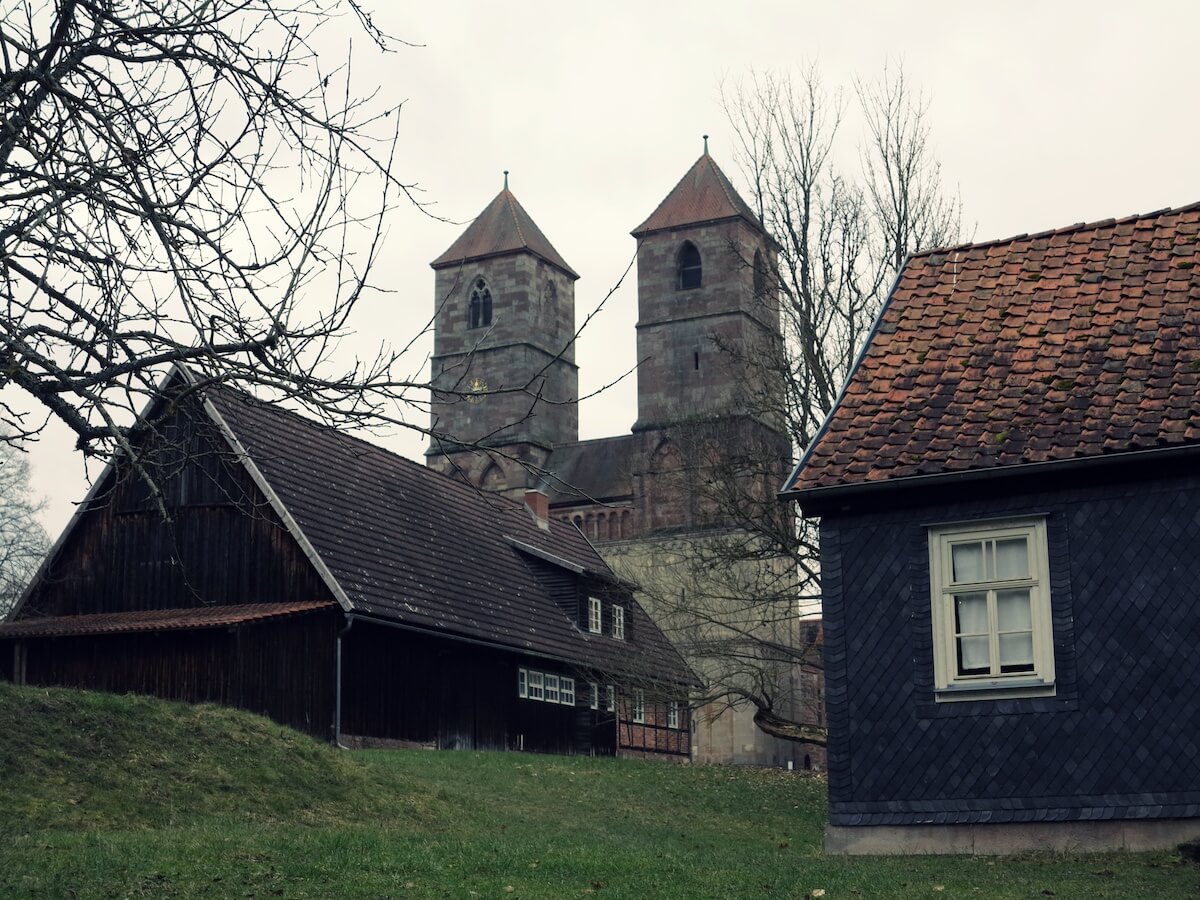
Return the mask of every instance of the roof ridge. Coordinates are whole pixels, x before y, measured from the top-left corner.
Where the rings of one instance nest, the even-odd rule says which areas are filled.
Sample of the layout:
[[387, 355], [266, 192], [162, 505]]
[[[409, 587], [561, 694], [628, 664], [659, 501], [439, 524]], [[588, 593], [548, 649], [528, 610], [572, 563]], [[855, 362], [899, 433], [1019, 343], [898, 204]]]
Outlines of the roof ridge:
[[718, 184], [732, 207], [736, 209], [741, 205], [749, 205], [734, 191], [731, 195], [732, 186], [727, 177], [709, 154], [706, 151], [703, 155], [703, 159], [707, 161], [717, 179]]
[[[218, 390], [234, 392], [239, 395], [242, 400], [268, 412], [287, 415], [307, 426], [319, 428], [336, 439], [355, 443], [371, 451], [382, 454], [409, 467], [415, 472], [443, 479], [457, 490], [478, 494], [478, 490], [451, 475], [439, 471], [390, 449], [365, 439], [356, 434], [346, 432], [327, 423], [313, 419], [285, 406], [261, 399], [240, 388], [221, 383]], [[496, 499], [518, 510], [521, 504], [502, 495], [488, 495], [488, 500]]]
[[1058, 235], [1098, 229], [1104, 227], [1121, 225], [1136, 221], [1151, 219], [1167, 215], [1190, 212], [1200, 209], [1200, 200], [1180, 207], [1165, 207], [1145, 213], [1137, 213], [1118, 218], [1110, 217], [1089, 222], [1077, 222], [1072, 224], [1030, 233], [1026, 232], [989, 240], [948, 245], [915, 251], [910, 255], [911, 260], [949, 252], [988, 248], [1016, 242], [1022, 240], [1033, 240]]
[[520, 218], [517, 213], [513, 203], [517, 203], [515, 196], [506, 186], [503, 190], [503, 194], [507, 209], [512, 219], [521, 243], [529, 248], [529, 241], [522, 228]]

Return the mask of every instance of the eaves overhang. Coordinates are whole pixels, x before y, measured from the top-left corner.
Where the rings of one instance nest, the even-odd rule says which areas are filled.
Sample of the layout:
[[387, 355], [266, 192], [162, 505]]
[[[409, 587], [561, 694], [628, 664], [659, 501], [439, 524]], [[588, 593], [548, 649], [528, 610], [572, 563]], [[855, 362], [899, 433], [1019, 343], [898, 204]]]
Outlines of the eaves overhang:
[[878, 481], [868, 481], [780, 491], [777, 496], [782, 500], [796, 502], [805, 515], [817, 516], [833, 507], [869, 496], [875, 498], [915, 492], [1012, 480], [1065, 475], [1087, 470], [1097, 471], [1148, 464], [1161, 464], [1200, 456], [1200, 444], [1187, 444], [1009, 465], [959, 471], [932, 473]]

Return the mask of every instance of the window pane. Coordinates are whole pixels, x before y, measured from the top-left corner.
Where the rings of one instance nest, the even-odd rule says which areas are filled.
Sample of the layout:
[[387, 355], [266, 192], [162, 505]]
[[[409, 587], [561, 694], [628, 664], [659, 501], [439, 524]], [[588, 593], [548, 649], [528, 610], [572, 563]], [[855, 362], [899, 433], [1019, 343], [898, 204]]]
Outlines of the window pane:
[[1033, 671], [1033, 653], [1032, 632], [1002, 634], [999, 638], [999, 648], [1001, 672]]
[[953, 579], [954, 583], [973, 582], [979, 582], [985, 580], [983, 560], [983, 542], [978, 542], [952, 545]]
[[1001, 579], [1008, 579], [1027, 578], [1030, 574], [1028, 555], [1027, 540], [1023, 537], [999, 540], [995, 542], [996, 564], [996, 578]]
[[990, 672], [989, 646], [989, 639], [985, 636], [979, 637], [964, 637], [958, 639], [959, 656], [958, 665], [960, 675], [985, 674]]
[[996, 591], [997, 603], [998, 625], [999, 632], [1032, 631], [1032, 625], [1029, 589], [1015, 589]]
[[987, 598], [986, 593], [981, 593], [958, 594], [954, 595], [956, 618], [956, 633], [960, 635], [986, 635], [988, 631]]

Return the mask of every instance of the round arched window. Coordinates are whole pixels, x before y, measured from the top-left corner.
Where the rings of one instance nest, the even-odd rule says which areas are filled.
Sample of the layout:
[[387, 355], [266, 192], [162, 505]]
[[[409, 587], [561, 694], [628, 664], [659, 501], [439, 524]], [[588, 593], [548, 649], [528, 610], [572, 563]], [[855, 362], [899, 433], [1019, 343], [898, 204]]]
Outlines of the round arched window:
[[695, 289], [701, 287], [702, 279], [702, 263], [700, 253], [696, 246], [691, 241], [685, 241], [680, 250], [678, 265], [678, 289], [683, 290]]

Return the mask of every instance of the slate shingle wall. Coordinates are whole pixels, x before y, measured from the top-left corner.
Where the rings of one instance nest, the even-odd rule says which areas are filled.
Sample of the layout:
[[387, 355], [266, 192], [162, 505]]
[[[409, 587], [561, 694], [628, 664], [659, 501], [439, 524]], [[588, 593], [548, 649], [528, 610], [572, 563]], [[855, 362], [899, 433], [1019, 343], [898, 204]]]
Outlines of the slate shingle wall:
[[[1114, 482], [959, 502], [826, 517], [822, 522], [827, 691], [830, 731], [830, 824], [855, 825], [1174, 817], [1200, 814], [1200, 477], [1179, 475], [1153, 482]], [[1054, 698], [946, 703], [934, 702], [926, 526], [932, 523], [1045, 513], [1048, 523], [1057, 689]]]

